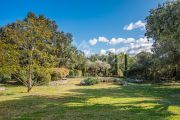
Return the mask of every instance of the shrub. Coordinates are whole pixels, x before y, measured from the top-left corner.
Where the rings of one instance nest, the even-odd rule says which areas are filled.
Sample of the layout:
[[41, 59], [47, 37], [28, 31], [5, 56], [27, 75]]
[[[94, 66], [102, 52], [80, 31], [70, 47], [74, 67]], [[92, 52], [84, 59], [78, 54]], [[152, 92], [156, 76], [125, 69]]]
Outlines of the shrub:
[[69, 74], [68, 76], [71, 77], [81, 77], [82, 75], [82, 71], [78, 70], [71, 70], [70, 69]]
[[112, 77], [103, 77], [99, 78], [100, 80], [100, 82], [104, 82], [109, 83], [110, 82], [114, 82], [114, 78]]
[[99, 82], [97, 78], [87, 78], [83, 80], [80, 82], [80, 85], [94, 85], [99, 83], [97, 82]]
[[70, 69], [68, 77], [69, 76], [70, 77], [74, 77], [74, 72], [75, 71], [71, 70]]
[[120, 69], [118, 71], [118, 76], [120, 77], [124, 77], [123, 71]]
[[67, 77], [69, 74], [69, 69], [65, 68], [54, 68], [53, 67], [52, 72], [55, 76], [61, 78], [59, 79]]
[[60, 74], [54, 71], [51, 73], [51, 81], [57, 81], [61, 79], [61, 78]]
[[36, 82], [37, 82], [38, 85], [46, 85], [51, 81], [51, 77], [50, 72], [48, 69], [36, 69], [34, 72], [34, 76], [33, 80]]
[[77, 77], [81, 77], [82, 75], [82, 71], [78, 70], [74, 70], [74, 76]]
[[0, 74], [0, 83], [6, 83], [6, 82], [11, 80], [11, 74]]

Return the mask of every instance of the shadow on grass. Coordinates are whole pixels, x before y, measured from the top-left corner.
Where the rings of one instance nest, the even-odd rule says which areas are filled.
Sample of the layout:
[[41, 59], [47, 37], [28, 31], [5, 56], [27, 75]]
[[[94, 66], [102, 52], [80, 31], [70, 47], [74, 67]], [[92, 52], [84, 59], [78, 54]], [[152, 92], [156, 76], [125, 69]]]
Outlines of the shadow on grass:
[[[9, 120], [7, 119], [28, 120], [37, 120], [41, 119], [46, 120], [122, 120], [120, 119], [127, 120], [138, 120], [143, 119], [141, 120], [147, 119], [146, 120], [150, 119], [157, 120], [163, 120], [170, 116], [179, 115], [168, 111], [168, 107], [171, 105], [176, 106], [180, 106], [180, 98], [171, 98], [170, 95], [173, 94], [179, 94], [180, 88], [162, 88], [157, 86], [145, 85], [129, 85], [131, 86], [114, 88], [84, 89], [85, 88], [72, 90], [71, 91], [79, 94], [77, 95], [69, 95], [64, 97], [42, 96], [26, 96], [18, 98], [15, 100], [0, 102], [0, 119], [4, 119]], [[146, 99], [140, 99], [145, 97], [148, 98], [153, 98], [152, 100]], [[129, 98], [129, 102], [125, 100]], [[139, 101], [135, 99], [140, 98]], [[120, 101], [121, 99], [126, 101]], [[152, 106], [147, 106], [152, 104]], [[93, 100], [92, 102], [89, 100]]]

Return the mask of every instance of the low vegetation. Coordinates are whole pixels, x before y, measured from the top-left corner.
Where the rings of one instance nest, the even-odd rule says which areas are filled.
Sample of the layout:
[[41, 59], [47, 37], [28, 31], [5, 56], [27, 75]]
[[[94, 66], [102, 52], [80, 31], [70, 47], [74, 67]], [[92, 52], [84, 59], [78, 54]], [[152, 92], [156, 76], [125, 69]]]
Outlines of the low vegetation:
[[90, 85], [94, 85], [99, 83], [99, 82], [98, 78], [88, 77], [90, 78], [87, 78], [81, 81], [80, 84], [81, 85], [88, 85], [86, 86]]

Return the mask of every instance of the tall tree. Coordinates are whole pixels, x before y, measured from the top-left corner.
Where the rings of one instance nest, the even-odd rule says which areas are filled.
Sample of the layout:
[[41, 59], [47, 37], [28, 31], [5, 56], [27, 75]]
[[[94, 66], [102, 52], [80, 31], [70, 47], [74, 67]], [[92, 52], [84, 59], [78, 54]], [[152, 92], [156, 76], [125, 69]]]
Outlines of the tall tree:
[[[173, 1], [170, 1], [158, 6], [156, 9], [152, 9], [150, 12], [150, 15], [146, 18], [147, 22], [146, 29], [147, 30], [146, 35], [149, 38], [151, 38], [155, 40], [153, 47], [154, 59], [161, 61], [162, 62], [157, 62], [156, 67], [158, 67], [159, 71], [164, 71], [165, 68], [166, 72], [172, 75], [170, 78], [172, 77], [177, 79], [178, 75], [180, 72], [180, 26], [180, 2], [179, 0], [175, 1], [177, 0]], [[167, 68], [169, 67], [164, 68], [166, 66], [168, 66], [172, 69], [170, 70]]]
[[52, 34], [51, 27], [52, 23], [53, 22], [46, 18], [42, 15], [38, 16], [32, 13], [28, 13], [27, 17], [24, 20], [15, 22], [6, 26], [2, 28], [1, 29], [0, 35], [1, 41], [2, 42], [7, 45], [8, 44], [10, 44], [17, 47], [14, 50], [19, 53], [19, 66], [27, 71], [27, 80], [22, 80], [23, 84], [27, 87], [27, 91], [30, 92], [30, 91], [35, 83], [34, 83], [32, 79], [33, 69], [39, 67], [47, 67], [52, 65], [53, 57], [50, 53], [52, 52], [51, 50], [53, 43], [52, 38], [51, 40]]
[[118, 55], [115, 55], [115, 75], [119, 76], [118, 75], [119, 71], [119, 60]]
[[125, 59], [124, 63], [125, 67], [124, 74], [126, 78], [127, 76], [127, 71], [128, 61], [127, 54], [124, 55], [125, 58], [124, 61]]

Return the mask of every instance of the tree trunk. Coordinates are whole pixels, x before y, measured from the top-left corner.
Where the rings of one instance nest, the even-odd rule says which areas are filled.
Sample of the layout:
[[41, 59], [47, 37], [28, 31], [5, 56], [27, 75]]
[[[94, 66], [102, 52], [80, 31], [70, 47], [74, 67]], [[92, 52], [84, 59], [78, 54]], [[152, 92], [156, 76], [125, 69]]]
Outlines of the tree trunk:
[[29, 64], [28, 77], [29, 77], [27, 83], [28, 83], [27, 88], [27, 92], [30, 92], [32, 88], [32, 51], [33, 53], [32, 49], [30, 52], [29, 59]]
[[32, 88], [32, 82], [31, 69], [31, 64], [29, 67], [29, 74], [28, 83], [27, 88], [28, 86], [27, 92], [31, 92], [30, 91]]

